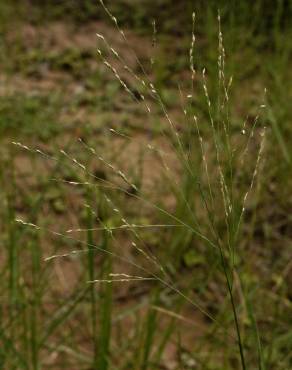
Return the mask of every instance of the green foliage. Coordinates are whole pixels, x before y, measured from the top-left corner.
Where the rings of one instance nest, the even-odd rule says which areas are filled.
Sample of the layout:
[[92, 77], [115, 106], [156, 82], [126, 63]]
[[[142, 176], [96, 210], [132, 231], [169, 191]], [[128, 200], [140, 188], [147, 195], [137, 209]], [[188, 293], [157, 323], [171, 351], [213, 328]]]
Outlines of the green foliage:
[[[178, 1], [169, 0], [133, 2], [129, 1], [105, 2], [127, 32], [135, 31], [138, 41], [133, 46], [139, 56], [143, 45], [137, 34], [147, 35], [152, 55], [149, 61], [142, 52], [143, 63], [155, 86], [145, 100], [151, 108], [151, 114], [145, 116], [139, 89], [139, 78], [144, 75], [136, 62], [134, 69], [138, 79], [121, 72], [123, 80], [130, 88], [129, 97], [120, 83], [100, 62], [96, 68], [96, 51], [71, 44], [61, 49], [48, 47], [42, 40], [32, 46], [12, 27], [32, 23], [35, 28], [56, 21], [71, 25], [71, 32], [93, 20], [108, 30], [108, 16], [96, 1], [30, 1], [1, 2], [1, 65], [5, 83], [14, 89], [0, 89], [0, 132], [3, 143], [0, 162], [0, 244], [4, 246], [0, 264], [2, 306], [0, 310], [0, 368], [41, 370], [52, 366], [57, 369], [70, 368], [156, 370], [172, 362], [180, 369], [288, 369], [291, 359], [290, 310], [290, 262], [291, 154], [291, 91], [289, 87], [291, 71], [291, 2], [241, 1]], [[194, 90], [190, 92], [189, 57], [192, 10], [197, 14]], [[224, 43], [227, 56], [222, 79], [222, 44], [218, 54], [218, 7], [221, 14]], [[263, 125], [267, 127], [265, 152], [261, 157], [259, 153]], [[48, 82], [51, 75], [55, 80], [49, 89], [33, 89], [39, 82]], [[10, 141], [20, 141], [34, 149], [11, 148]], [[234, 76], [227, 105], [225, 95], [230, 76]], [[244, 165], [239, 160], [246, 144], [249, 149]], [[173, 116], [173, 126], [166, 126], [168, 110]], [[124, 56], [124, 45], [117, 43], [117, 51]], [[59, 149], [36, 151], [42, 145]], [[18, 217], [36, 225], [16, 223]], [[125, 53], [134, 66], [133, 51]], [[119, 64], [110, 51], [109, 61]], [[247, 192], [252, 194], [245, 205], [243, 201]], [[263, 102], [261, 97], [266, 86], [268, 90]], [[258, 106], [262, 104], [266, 107], [260, 115]], [[153, 18], [158, 32], [154, 35]], [[251, 112], [244, 125], [246, 112]], [[200, 124], [196, 128], [194, 114]]]
[[44, 141], [48, 140], [59, 132], [61, 128], [58, 123], [57, 118], [57, 113], [60, 108], [59, 96], [45, 96], [35, 95], [28, 96], [19, 94], [8, 96], [4, 96], [0, 97], [0, 131], [1, 135], [6, 134], [23, 136], [34, 136]]

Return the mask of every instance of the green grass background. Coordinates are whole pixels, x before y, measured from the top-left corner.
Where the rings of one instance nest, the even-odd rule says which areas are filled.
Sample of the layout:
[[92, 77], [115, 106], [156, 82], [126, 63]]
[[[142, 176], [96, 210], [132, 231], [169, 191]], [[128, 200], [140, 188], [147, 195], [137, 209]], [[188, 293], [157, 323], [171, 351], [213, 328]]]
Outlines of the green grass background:
[[[0, 5], [0, 139], [0, 209], [1, 250], [0, 369], [149, 369], [243, 369], [235, 336], [233, 317], [220, 259], [189, 231], [182, 228], [151, 232], [146, 230], [128, 235], [89, 231], [84, 235], [59, 237], [47, 231], [80, 227], [117, 226], [124, 216], [136, 224], [169, 223], [168, 215], [138, 205], [134, 188], [130, 186], [122, 196], [106, 189], [112, 203], [107, 202], [100, 188], [87, 186], [69, 189], [57, 180], [88, 182], [112, 181], [107, 167], [77, 141], [81, 137], [112, 163], [124, 164], [129, 144], [111, 140], [108, 128], [112, 127], [137, 140], [159, 140], [164, 129], [161, 112], [153, 106], [151, 128], [145, 127], [144, 116], [98, 59], [95, 32], [105, 31], [120, 52], [117, 32], [98, 1], [2, 1]], [[259, 125], [267, 128], [263, 168], [254, 189], [233, 261], [239, 277], [232, 282], [242, 337], [246, 369], [288, 369], [292, 368], [291, 301], [291, 243], [292, 87], [292, 1], [266, 1], [135, 1], [119, 0], [105, 2], [131, 38], [131, 44], [148, 69], [169, 111], [176, 116], [179, 110], [178, 83], [183, 91], [190, 87], [189, 52], [192, 28], [192, 11], [196, 12], [195, 68], [199, 71], [206, 67], [211, 101], [216, 101], [218, 92], [218, 27], [217, 14], [220, 10], [226, 57], [226, 76], [233, 76], [230, 106], [230, 135], [236, 135], [248, 114], [250, 122], [255, 118], [266, 88], [265, 107]], [[190, 212], [197, 211], [198, 188], [192, 176], [199, 167], [197, 155], [193, 153], [191, 177], [186, 169], [179, 173], [179, 189], [162, 173], [154, 186], [148, 188], [144, 166], [145, 150], [135, 147], [126, 170], [137, 187], [161, 208], [169, 206], [173, 215], [189, 225], [195, 226]], [[165, 284], [147, 282], [88, 285], [88, 280], [106, 279], [112, 271], [134, 274], [141, 274], [113, 256], [129, 257], [122, 246], [133, 239], [159, 257], [181, 295]], [[194, 111], [202, 121], [201, 131], [207, 146], [212, 139], [208, 125], [209, 113], [202, 88], [196, 92]], [[84, 173], [72, 161], [60, 153], [60, 147], [87, 165], [96, 178]], [[241, 176], [241, 184], [248, 184], [256, 156], [253, 151]], [[183, 295], [190, 297], [216, 318], [215, 322], [202, 315], [184, 299]], [[220, 235], [225, 235], [224, 217], [218, 204], [216, 210], [216, 229]], [[129, 259], [153, 272], [153, 265], [137, 252]], [[55, 159], [11, 145], [12, 141], [40, 149]], [[83, 253], [45, 262], [44, 258], [54, 254], [63, 254], [81, 249]], [[22, 226], [14, 221], [19, 217], [42, 227], [41, 231]], [[187, 150], [192, 132], [182, 127], [183, 146]], [[151, 65], [140, 46], [148, 45], [154, 61]], [[219, 186], [214, 176], [212, 187]], [[79, 41], [74, 37], [80, 33], [82, 37]], [[157, 32], [152, 31], [154, 19]], [[207, 222], [202, 227], [208, 233]], [[190, 211], [184, 206], [187, 199]], [[172, 193], [171, 201], [166, 195]]]

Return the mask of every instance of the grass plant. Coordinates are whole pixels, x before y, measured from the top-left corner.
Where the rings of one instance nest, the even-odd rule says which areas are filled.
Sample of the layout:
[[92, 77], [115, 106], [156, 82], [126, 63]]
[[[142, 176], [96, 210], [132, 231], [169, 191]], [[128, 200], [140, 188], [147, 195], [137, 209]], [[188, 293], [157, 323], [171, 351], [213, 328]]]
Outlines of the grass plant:
[[[259, 93], [250, 118], [238, 118], [234, 113], [234, 65], [229, 66], [223, 39], [224, 9], [216, 15], [216, 32], [214, 26], [214, 9], [208, 6], [207, 30], [212, 50], [199, 53], [197, 16], [193, 13], [191, 18], [192, 30], [187, 49], [186, 63], [188, 76], [171, 91], [177, 104], [173, 110], [165, 76], [176, 77], [172, 72], [161, 75], [162, 66], [156, 64], [156, 56], [150, 55], [150, 60], [142, 61], [121, 24], [104, 1], [100, 0], [100, 7], [108, 17], [122, 46], [118, 49], [106, 34], [98, 30], [98, 56], [105, 84], [115, 81], [115, 97], [122, 96], [119, 110], [133, 109], [134, 115], [126, 120], [138, 122], [133, 131], [115, 121], [97, 128], [102, 140], [76, 130], [67, 145], [61, 141], [52, 150], [46, 143], [63, 130], [47, 125], [38, 128], [38, 119], [55, 122], [56, 112], [48, 108], [43, 100], [17, 98], [16, 110], [22, 118], [14, 119], [12, 104], [3, 98], [5, 112], [0, 117], [0, 131], [11, 133], [24, 118], [26, 128], [14, 137], [8, 156], [10, 172], [6, 169], [7, 163], [2, 164], [1, 195], [5, 256], [0, 260], [1, 266], [3, 306], [0, 313], [0, 367], [12, 369], [124, 369], [149, 370], [163, 368], [184, 369], [288, 369], [291, 358], [291, 336], [288, 329], [287, 313], [291, 307], [287, 282], [291, 268], [288, 248], [283, 249], [276, 266], [265, 266], [266, 253], [276, 253], [262, 248], [257, 244], [269, 246], [275, 232], [273, 226], [259, 227], [262, 217], [259, 204], [266, 210], [267, 165], [270, 161], [271, 142], [276, 144], [286, 169], [291, 167], [291, 155], [286, 130], [275, 111], [274, 96], [264, 89]], [[282, 50], [280, 31], [284, 2], [279, 2], [273, 25], [274, 42], [277, 50]], [[30, 158], [29, 170], [37, 178], [26, 178], [18, 164], [19, 152]], [[152, 45], [159, 41], [156, 22], [152, 22], [153, 28]], [[289, 244], [289, 233], [285, 232], [287, 214], [279, 229], [288, 236], [283, 242]], [[288, 51], [278, 62], [283, 66], [289, 61]], [[55, 94], [54, 107], [60, 108], [62, 98]], [[81, 72], [75, 79], [84, 75], [84, 66], [74, 60]], [[272, 278], [261, 281], [267, 267]], [[41, 141], [25, 140], [32, 134]], [[48, 210], [55, 213], [52, 218], [45, 217]], [[279, 99], [287, 104], [284, 95], [279, 94]], [[235, 21], [231, 16], [230, 21], [235, 29]], [[87, 105], [81, 102], [78, 109]]]

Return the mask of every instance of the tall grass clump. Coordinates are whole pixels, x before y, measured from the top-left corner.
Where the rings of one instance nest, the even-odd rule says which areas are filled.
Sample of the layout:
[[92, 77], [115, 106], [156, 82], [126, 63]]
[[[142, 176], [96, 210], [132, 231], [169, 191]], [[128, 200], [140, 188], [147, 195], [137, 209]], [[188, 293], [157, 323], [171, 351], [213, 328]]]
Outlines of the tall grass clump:
[[[186, 360], [181, 352], [184, 330], [177, 329], [180, 322], [198, 330], [196, 365], [203, 369], [266, 369], [266, 359], [261, 343], [253, 297], [244, 278], [251, 264], [241, 247], [242, 229], [254, 190], [259, 189], [265, 146], [265, 128], [261, 123], [261, 113], [265, 106], [260, 101], [257, 113], [252, 119], [248, 118], [241, 123], [234, 123], [232, 116], [232, 77], [226, 75], [226, 58], [219, 13], [217, 72], [216, 84], [211, 80], [207, 68], [197, 69], [195, 14], [192, 15], [193, 26], [189, 51], [189, 85], [186, 92], [178, 85], [177, 98], [180, 102], [180, 111], [171, 112], [162, 88], [155, 85], [155, 60], [145, 66], [138, 57], [118, 21], [105, 4], [100, 0], [101, 5], [113, 23], [126, 50], [115, 50], [104, 34], [98, 32], [98, 57], [124, 90], [126, 98], [134, 102], [144, 123], [143, 129], [146, 133], [141, 141], [135, 144], [135, 133], [128, 133], [115, 123], [105, 131], [110, 147], [109, 152], [94, 145], [94, 140], [79, 139], [77, 145], [82, 147], [83, 158], [79, 159], [70, 149], [61, 148], [59, 153], [52, 155], [18, 142], [13, 143], [18, 147], [40, 155], [47, 161], [74, 168], [74, 179], [63, 178], [54, 173], [52, 179], [56, 184], [86, 190], [84, 209], [86, 214], [80, 225], [64, 230], [59, 224], [50, 229], [41, 222], [14, 217], [18, 223], [32, 228], [41, 234], [50, 235], [68, 243], [72, 249], [46, 255], [46, 264], [73, 256], [81, 260], [85, 272], [82, 276], [85, 288], [73, 300], [77, 303], [62, 306], [47, 329], [47, 336], [63, 323], [80, 302], [87, 301], [92, 358], [88, 361], [93, 369], [159, 369], [164, 353], [176, 334], [175, 342], [181, 367]], [[122, 321], [115, 306], [115, 297], [128, 283], [134, 292], [138, 284], [146, 287], [146, 297], [124, 312], [124, 317], [134, 318], [127, 338], [120, 339], [114, 323]], [[30, 343], [33, 369], [39, 369], [38, 354], [44, 341], [38, 342], [39, 326], [37, 312], [39, 295], [36, 288], [40, 269], [40, 254], [32, 244], [31, 251], [33, 271], [32, 281], [34, 300], [31, 306], [32, 313]], [[9, 260], [11, 264], [10, 291], [12, 300], [16, 299], [15, 276], [18, 262], [15, 257], [15, 242], [12, 237]], [[211, 283], [216, 286], [214, 296], [209, 298], [208, 287]], [[94, 162], [99, 162], [101, 171], [91, 170]], [[203, 99], [203, 111], [198, 110], [197, 99]], [[221, 353], [213, 349], [213, 343], [223, 349]], [[185, 265], [189, 266], [186, 274], [180, 273]]]

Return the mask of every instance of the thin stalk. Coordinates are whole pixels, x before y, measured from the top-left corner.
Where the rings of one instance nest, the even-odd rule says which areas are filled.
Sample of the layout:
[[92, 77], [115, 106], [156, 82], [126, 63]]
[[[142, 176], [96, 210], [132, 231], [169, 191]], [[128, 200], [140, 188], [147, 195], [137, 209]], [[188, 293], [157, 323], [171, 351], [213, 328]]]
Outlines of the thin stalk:
[[[92, 283], [89, 288], [90, 299], [91, 321], [91, 326], [93, 346], [93, 368], [98, 370], [98, 345], [97, 322], [97, 306], [96, 299], [95, 288]], [[94, 256], [95, 258], [95, 253], [94, 249], [89, 249], [87, 257], [88, 271], [88, 280], [95, 280], [95, 263]], [[87, 244], [94, 244], [93, 231], [93, 218], [91, 213], [89, 209], [87, 209]], [[87, 196], [89, 201], [91, 197], [89, 190]]]
[[244, 353], [242, 340], [240, 330], [237, 312], [236, 309], [232, 290], [232, 286], [230, 282], [227, 269], [228, 269], [228, 267], [226, 263], [225, 258], [223, 254], [222, 247], [219, 245], [220, 254], [221, 258], [222, 265], [228, 288], [228, 290], [232, 307], [233, 314], [236, 330], [241, 361], [242, 369], [244, 370], [248, 369], [246, 367]]

